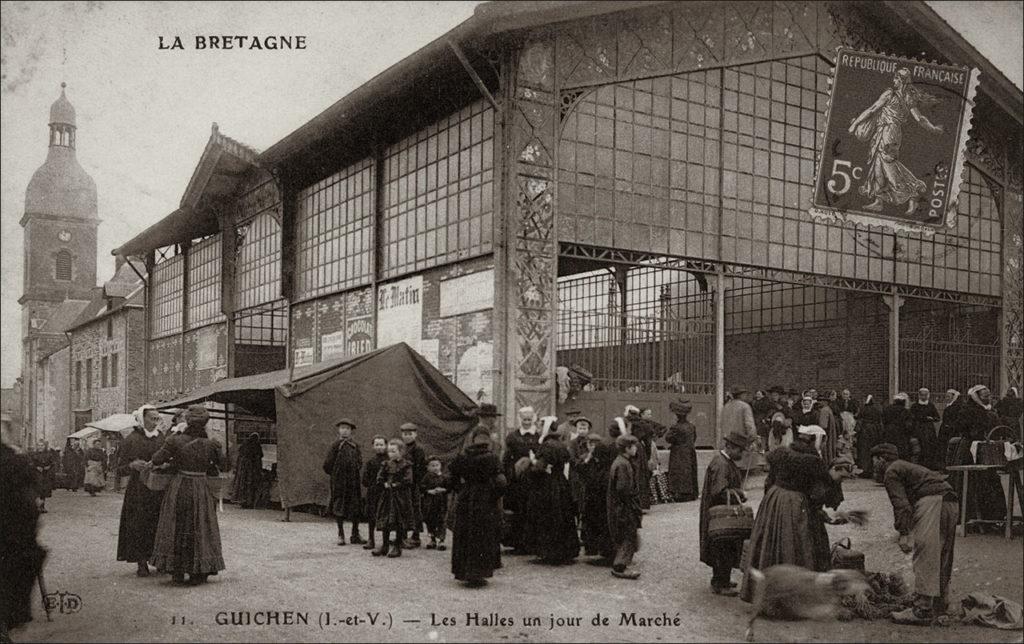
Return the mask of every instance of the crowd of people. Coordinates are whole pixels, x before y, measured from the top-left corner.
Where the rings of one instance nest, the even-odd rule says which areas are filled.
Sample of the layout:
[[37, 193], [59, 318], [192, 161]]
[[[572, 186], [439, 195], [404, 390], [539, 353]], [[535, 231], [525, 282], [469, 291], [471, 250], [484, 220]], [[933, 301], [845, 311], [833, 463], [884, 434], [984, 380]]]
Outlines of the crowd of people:
[[[640, 577], [632, 562], [640, 544], [639, 531], [657, 490], [651, 479], [664, 477], [668, 498], [679, 503], [700, 500], [700, 560], [711, 568], [711, 591], [751, 599], [750, 572], [784, 563], [824, 572], [832, 565], [826, 525], [863, 520], [863, 512], [842, 510], [842, 481], [857, 475], [884, 482], [892, 503], [900, 547], [913, 554], [918, 601], [900, 620], [921, 624], [945, 607], [954, 544], [959, 483], [942, 472], [949, 465], [973, 462], [972, 446], [1002, 424], [1019, 440], [1022, 402], [1013, 388], [996, 404], [989, 389], [977, 384], [964, 395], [950, 389], [941, 414], [925, 388], [913, 400], [903, 392], [881, 407], [868, 395], [861, 404], [848, 391], [819, 393], [774, 387], [753, 394], [739, 387], [728, 394], [721, 417], [723, 441], [707, 468], [701, 489], [697, 484], [696, 427], [688, 420], [693, 405], [682, 399], [668, 405], [676, 420], [670, 427], [653, 421], [651, 411], [628, 405], [601, 435], [590, 419], [573, 409], [560, 425], [556, 416], [540, 417], [531, 406], [517, 410], [517, 424], [501, 441], [495, 425], [500, 415], [494, 405], [484, 404], [462, 450], [446, 464], [417, 444], [418, 425], [403, 423], [398, 438], [372, 437], [373, 457], [364, 463], [352, 419], [336, 421], [337, 438], [326, 454], [322, 469], [331, 478], [329, 509], [337, 521], [337, 545], [358, 544], [377, 557], [398, 558], [404, 549], [423, 547], [422, 534], [430, 538], [425, 548], [444, 552], [447, 532], [452, 531], [451, 572], [469, 586], [483, 585], [501, 566], [502, 553], [533, 556], [550, 565], [569, 565], [582, 555], [624, 580]], [[120, 445], [111, 469], [128, 480], [119, 526], [117, 560], [135, 563], [139, 577], [168, 572], [176, 583], [201, 584], [224, 568], [216, 506], [208, 481], [226, 466], [221, 446], [207, 435], [208, 411], [198, 404], [182, 413], [168, 433], [158, 431], [159, 412], [147, 405], [135, 412], [136, 426]], [[743, 540], [718, 538], [708, 531], [713, 508], [744, 503], [746, 473], [766, 465], [765, 491], [744, 549]], [[101, 490], [108, 461], [97, 440], [86, 451], [70, 441], [59, 468], [68, 489]], [[17, 462], [5, 444], [4, 455], [15, 473], [23, 462], [32, 479], [33, 508], [4, 508], [11, 517], [44, 512], [58, 458], [48, 449]], [[249, 435], [239, 446], [234, 499], [244, 507], [255, 507], [263, 456], [258, 434]], [[966, 500], [969, 516], [1002, 520], [1006, 503], [996, 474], [973, 476]], [[658, 443], [669, 447], [669, 471], [661, 472]], [[10, 548], [29, 548], [33, 565], [43, 562], [41, 551], [11, 542]], [[152, 485], [154, 472], [167, 478], [166, 486]], [[731, 579], [735, 568], [744, 573], [740, 584]]]
[[[843, 502], [842, 481], [857, 475], [884, 483], [891, 502], [901, 549], [914, 555], [915, 593], [914, 606], [892, 614], [897, 623], [926, 624], [946, 610], [959, 503], [966, 503], [968, 517], [1005, 521], [1005, 499], [995, 471], [978, 472], [970, 480], [966, 499], [958, 499], [959, 481], [943, 472], [947, 467], [974, 462], [974, 450], [1002, 425], [1007, 439], [1020, 441], [1021, 401], [1014, 387], [995, 405], [989, 388], [977, 384], [962, 397], [956, 390], [947, 391], [947, 403], [940, 414], [927, 388], [921, 388], [912, 404], [908, 395], [901, 392], [882, 408], [869, 395], [861, 405], [847, 391], [828, 391], [821, 400], [813, 388], [801, 393], [776, 387], [752, 395], [742, 388], [731, 391], [722, 416], [724, 446], [708, 468], [702, 492], [701, 519], [701, 560], [712, 568], [711, 591], [752, 600], [751, 572], [786, 563], [822, 573], [833, 566], [825, 525], [865, 520], [863, 511], [839, 511]], [[715, 537], [708, 532], [709, 509], [745, 499], [740, 471], [751, 466], [750, 453], [761, 451], [768, 469], [764, 497], [756, 512], [744, 555], [741, 539]], [[744, 574], [741, 589], [731, 579], [731, 570], [739, 568]]]

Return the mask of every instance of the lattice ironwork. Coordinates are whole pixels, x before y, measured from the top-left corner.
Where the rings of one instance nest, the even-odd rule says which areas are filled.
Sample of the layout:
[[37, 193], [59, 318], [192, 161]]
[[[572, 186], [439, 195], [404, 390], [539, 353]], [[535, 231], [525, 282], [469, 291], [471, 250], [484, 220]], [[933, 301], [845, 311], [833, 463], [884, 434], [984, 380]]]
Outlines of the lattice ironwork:
[[558, 365], [568, 367], [581, 367], [595, 375], [591, 385], [596, 390], [620, 391], [667, 392], [675, 391], [704, 392], [714, 389], [714, 309], [711, 294], [699, 280], [685, 271], [650, 267], [639, 267], [627, 271], [621, 267], [616, 271], [605, 269], [558, 279], [559, 302], [556, 340]]
[[1005, 386], [1016, 386], [1020, 392], [1024, 383], [1024, 208], [1021, 194], [1014, 192], [1006, 195], [1003, 273], [1004, 277], [1003, 286], [1004, 307], [1001, 334], [1003, 349], [1005, 377]]

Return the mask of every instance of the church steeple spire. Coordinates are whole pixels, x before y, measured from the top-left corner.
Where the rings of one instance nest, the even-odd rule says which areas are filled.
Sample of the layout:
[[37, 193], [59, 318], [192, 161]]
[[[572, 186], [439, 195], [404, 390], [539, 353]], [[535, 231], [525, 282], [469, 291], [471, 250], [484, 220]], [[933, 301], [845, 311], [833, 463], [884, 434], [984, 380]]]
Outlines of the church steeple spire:
[[76, 120], [75, 109], [67, 98], [65, 93], [66, 83], [61, 82], [61, 95], [52, 105], [50, 111], [50, 147], [59, 146], [75, 150], [76, 136]]

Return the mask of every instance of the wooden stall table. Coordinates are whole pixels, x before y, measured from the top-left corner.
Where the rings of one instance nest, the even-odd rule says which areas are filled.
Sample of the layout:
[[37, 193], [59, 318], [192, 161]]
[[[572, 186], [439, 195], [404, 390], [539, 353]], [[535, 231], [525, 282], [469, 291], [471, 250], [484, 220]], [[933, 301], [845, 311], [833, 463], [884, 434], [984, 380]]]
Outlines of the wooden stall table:
[[[947, 466], [946, 471], [963, 473], [960, 495], [960, 520], [957, 528], [958, 536], [966, 536], [967, 519], [966, 514], [969, 476], [971, 472], [988, 471], [996, 471], [1000, 476], [1005, 475], [1010, 477], [1006, 505], [1005, 532], [1005, 539], [1009, 540], [1012, 536], [1013, 516], [1013, 504], [1015, 493], [1024, 515], [1024, 490], [1016, 469], [1010, 469], [1002, 465], [968, 464]], [[974, 519], [972, 523], [999, 523], [998, 521]]]

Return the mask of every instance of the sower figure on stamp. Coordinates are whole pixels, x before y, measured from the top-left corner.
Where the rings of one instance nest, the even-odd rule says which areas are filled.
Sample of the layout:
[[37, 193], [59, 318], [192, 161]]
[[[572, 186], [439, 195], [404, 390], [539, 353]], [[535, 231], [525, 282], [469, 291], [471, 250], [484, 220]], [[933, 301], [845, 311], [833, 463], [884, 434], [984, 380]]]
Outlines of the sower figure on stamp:
[[369, 550], [375, 549], [376, 516], [377, 508], [383, 488], [378, 479], [378, 474], [380, 469], [388, 459], [387, 450], [387, 439], [383, 436], [376, 434], [373, 438], [372, 445], [375, 454], [364, 466], [362, 477], [362, 484], [366, 488], [365, 505], [368, 524], [368, 539], [363, 548]]
[[[417, 433], [419, 428], [416, 424], [409, 422], [400, 426], [402, 440], [405, 445], [405, 458], [412, 464], [414, 490], [419, 490], [420, 483], [427, 471], [426, 452], [416, 443]], [[413, 492], [412, 499], [413, 518], [409, 538], [403, 543], [403, 547], [413, 549], [421, 546], [420, 534], [423, 530], [423, 517], [419, 494]]]
[[342, 418], [335, 423], [339, 438], [330, 448], [322, 468], [331, 478], [331, 495], [329, 507], [336, 519], [338, 532], [338, 546], [346, 545], [343, 524], [346, 520], [352, 522], [351, 544], [364, 544], [358, 529], [362, 511], [362, 498], [360, 475], [362, 467], [361, 452], [351, 436], [355, 426], [354, 422], [347, 418]]
[[150, 490], [140, 478], [141, 467], [151, 459], [164, 443], [164, 438], [157, 428], [160, 418], [159, 412], [151, 405], [144, 405], [134, 412], [136, 426], [126, 439], [118, 453], [117, 476], [130, 476], [124, 495], [119, 527], [117, 560], [137, 563], [137, 576], [149, 576], [150, 572], [147, 563], [153, 553], [153, 546], [159, 521], [163, 492]]
[[735, 590], [736, 584], [731, 581], [731, 571], [740, 565], [742, 543], [733, 540], [723, 541], [712, 541], [708, 538], [709, 520], [709, 511], [711, 507], [726, 504], [731, 493], [742, 501], [747, 500], [742, 491], [743, 475], [736, 462], [742, 459], [751, 438], [743, 430], [736, 430], [725, 436], [722, 450], [714, 456], [706, 471], [701, 498], [699, 525], [700, 545], [700, 560], [712, 568], [713, 572], [711, 586], [713, 593], [732, 596], [738, 594]]
[[926, 625], [933, 619], [946, 611], [949, 585], [952, 572], [958, 510], [958, 499], [943, 475], [925, 467], [902, 460], [895, 445], [884, 443], [875, 446], [872, 450], [874, 477], [884, 484], [893, 507], [896, 528], [899, 533], [899, 547], [906, 553], [913, 552], [913, 570], [915, 578], [915, 601], [912, 607], [892, 614], [892, 618], [899, 623]]
[[943, 126], [934, 124], [919, 111], [919, 107], [937, 102], [936, 98], [917, 89], [912, 83], [910, 70], [904, 67], [897, 70], [893, 78], [893, 86], [882, 93], [875, 102], [850, 122], [849, 131], [862, 141], [870, 141], [870, 146], [865, 183], [859, 189], [859, 193], [874, 200], [865, 206], [865, 210], [880, 212], [885, 204], [900, 206], [907, 202], [906, 215], [914, 214], [919, 200], [927, 192], [926, 183], [918, 178], [900, 160], [903, 137], [903, 126], [910, 117], [926, 131], [936, 134], [943, 133]]

